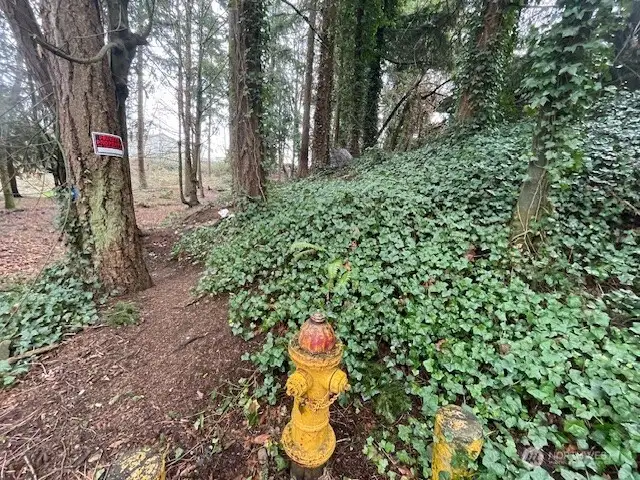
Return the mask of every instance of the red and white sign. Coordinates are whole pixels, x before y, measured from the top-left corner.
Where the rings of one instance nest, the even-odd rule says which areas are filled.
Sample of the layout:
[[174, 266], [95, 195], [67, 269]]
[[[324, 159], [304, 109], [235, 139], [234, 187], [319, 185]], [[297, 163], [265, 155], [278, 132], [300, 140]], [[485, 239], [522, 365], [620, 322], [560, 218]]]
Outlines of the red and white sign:
[[95, 154], [98, 155], [120, 157], [124, 157], [124, 148], [122, 139], [119, 136], [106, 133], [96, 132], [92, 132], [93, 145]]

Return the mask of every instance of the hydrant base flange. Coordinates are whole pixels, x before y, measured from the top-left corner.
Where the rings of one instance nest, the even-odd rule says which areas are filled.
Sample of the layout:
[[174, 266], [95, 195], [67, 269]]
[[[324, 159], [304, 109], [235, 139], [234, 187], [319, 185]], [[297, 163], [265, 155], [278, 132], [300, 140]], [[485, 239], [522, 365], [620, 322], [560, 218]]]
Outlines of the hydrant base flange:
[[316, 468], [325, 464], [330, 458], [335, 450], [336, 442], [335, 434], [331, 426], [327, 425], [324, 435], [324, 440], [318, 448], [311, 450], [304, 449], [304, 445], [298, 444], [294, 442], [292, 434], [293, 422], [289, 422], [284, 428], [281, 441], [284, 449], [289, 458], [299, 465], [308, 468]]

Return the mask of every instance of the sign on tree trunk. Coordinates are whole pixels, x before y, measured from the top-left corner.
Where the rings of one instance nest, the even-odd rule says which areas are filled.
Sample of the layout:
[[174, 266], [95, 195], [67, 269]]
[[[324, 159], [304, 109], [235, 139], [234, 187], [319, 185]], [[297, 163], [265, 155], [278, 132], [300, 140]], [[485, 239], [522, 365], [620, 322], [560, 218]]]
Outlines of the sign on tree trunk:
[[113, 156], [122, 158], [124, 155], [124, 150], [122, 138], [116, 135], [98, 132], [92, 132], [94, 152], [98, 155]]

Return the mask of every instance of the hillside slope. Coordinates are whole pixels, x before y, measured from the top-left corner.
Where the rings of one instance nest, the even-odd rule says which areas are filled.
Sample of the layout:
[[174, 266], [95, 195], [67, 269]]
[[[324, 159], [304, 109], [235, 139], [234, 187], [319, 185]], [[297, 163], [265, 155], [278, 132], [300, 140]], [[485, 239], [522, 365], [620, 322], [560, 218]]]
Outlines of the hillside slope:
[[[576, 150], [556, 169], [551, 197], [555, 212], [542, 227], [538, 252], [525, 258], [509, 246], [509, 225], [529, 154], [532, 133], [527, 125], [513, 125], [463, 138], [448, 137], [415, 152], [384, 158], [365, 158], [340, 178], [317, 177], [272, 189], [268, 205], [250, 205], [243, 213], [212, 228], [195, 230], [176, 245], [175, 253], [206, 261], [207, 269], [199, 287], [203, 292], [231, 292], [230, 321], [236, 333], [248, 336], [267, 330], [264, 350], [252, 358], [266, 376], [262, 392], [274, 400], [279, 374], [287, 369], [285, 348], [288, 337], [314, 309], [326, 310], [346, 346], [346, 363], [353, 387], [352, 395], [372, 400], [378, 414], [389, 423], [366, 449], [379, 468], [394, 476], [399, 464], [406, 464], [421, 478], [428, 477], [432, 419], [437, 407], [447, 403], [467, 404], [484, 421], [488, 437], [480, 463], [480, 478], [608, 478], [638, 478], [636, 458], [640, 450], [640, 298], [639, 210], [640, 206], [640, 95], [621, 94], [616, 101], [598, 108], [587, 126], [576, 126]], [[519, 457], [528, 446], [549, 454], [543, 467], [530, 467]]]

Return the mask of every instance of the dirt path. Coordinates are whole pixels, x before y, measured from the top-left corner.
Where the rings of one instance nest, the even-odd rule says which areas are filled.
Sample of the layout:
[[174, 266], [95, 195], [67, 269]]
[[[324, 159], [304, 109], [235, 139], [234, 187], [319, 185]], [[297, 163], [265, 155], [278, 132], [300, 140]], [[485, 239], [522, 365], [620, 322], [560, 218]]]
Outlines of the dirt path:
[[226, 318], [226, 298], [217, 298], [190, 305], [189, 289], [196, 284], [199, 273], [195, 268], [184, 268], [165, 259], [174, 238], [162, 231], [147, 237], [146, 242], [153, 269], [154, 287], [130, 298], [141, 307], [141, 322], [138, 326], [89, 329], [69, 341], [54, 354], [38, 361], [19, 387], [0, 394], [0, 439], [7, 438], [5, 454], [0, 454], [0, 478], [31, 478], [25, 458], [29, 461], [40, 479], [51, 473], [51, 478], [70, 478], [72, 473], [86, 473], [103, 459], [129, 446], [155, 444], [162, 434], [174, 444], [187, 443], [192, 423], [183, 421], [209, 405], [209, 393], [252, 373], [239, 358], [247, 346], [245, 342], [231, 335]]
[[[288, 418], [288, 400], [282, 399], [281, 405], [271, 407], [253, 402], [238, 384], [240, 378], [255, 378], [251, 365], [241, 360], [241, 355], [255, 347], [230, 333], [227, 321], [226, 298], [208, 298], [194, 303], [190, 292], [201, 272], [193, 266], [181, 266], [167, 258], [176, 236], [171, 230], [156, 230], [144, 238], [155, 287], [125, 299], [139, 304], [142, 322], [135, 326], [90, 328], [74, 337], [52, 354], [40, 358], [16, 388], [0, 392], [0, 479], [95, 479], [120, 453], [144, 446], [153, 446], [167, 453], [167, 474], [169, 479], [189, 478], [230, 480], [252, 478], [285, 478], [284, 473], [276, 474], [274, 458], [265, 459], [265, 443], [272, 456], [281, 430]], [[351, 411], [337, 409], [334, 422], [339, 443], [333, 466], [333, 470], [354, 479], [376, 478], [361, 453], [363, 440], [373, 423], [363, 429], [363, 419], [354, 417]], [[253, 412], [257, 422], [249, 427], [246, 412]]]

